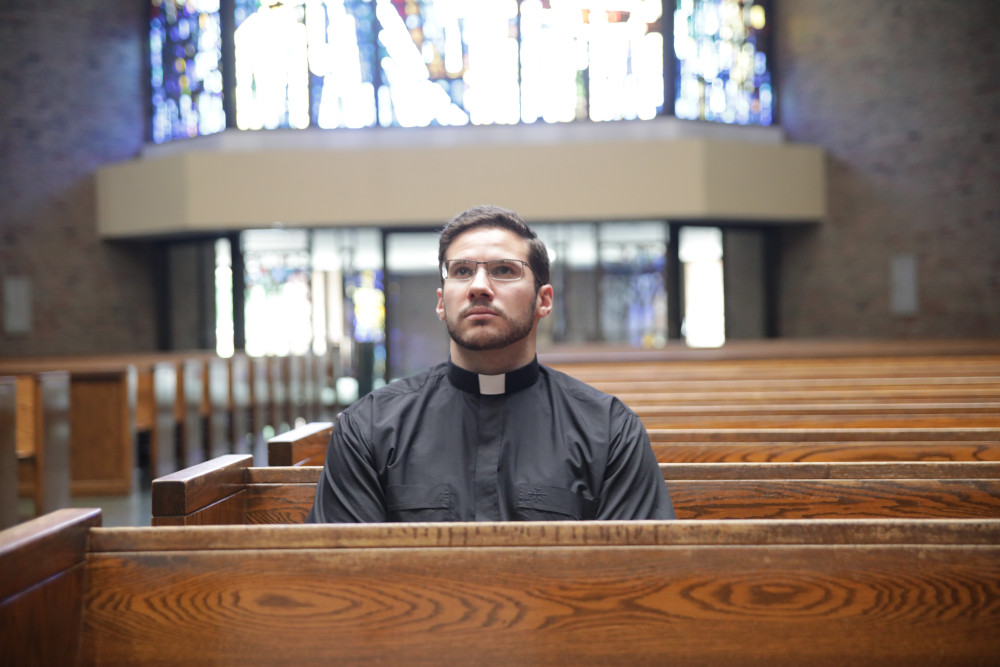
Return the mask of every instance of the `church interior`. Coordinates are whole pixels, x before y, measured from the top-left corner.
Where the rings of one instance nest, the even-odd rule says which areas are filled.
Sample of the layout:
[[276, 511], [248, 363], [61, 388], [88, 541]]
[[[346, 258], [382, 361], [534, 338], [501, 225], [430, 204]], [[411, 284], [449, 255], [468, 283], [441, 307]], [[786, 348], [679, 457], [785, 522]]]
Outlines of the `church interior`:
[[[476, 642], [484, 664], [658, 664], [669, 654], [681, 664], [833, 663], [986, 664], [1000, 652], [1000, 159], [1000, 4], [993, 0], [484, 0], [92, 0], [88, 3], [7, 1], [0, 6], [0, 535], [0, 570], [25, 572], [0, 586], [0, 638], [24, 664], [244, 663], [393, 661], [376, 646], [399, 647], [417, 664], [465, 661]], [[484, 203], [518, 211], [548, 247], [556, 305], [537, 330], [539, 361], [617, 396], [641, 417], [686, 533], [663, 528], [459, 527], [453, 532], [368, 526], [344, 533], [226, 533], [221, 523], [302, 523], [338, 412], [378, 388], [448, 359], [450, 341], [437, 315], [438, 232], [457, 213]], [[205, 585], [226, 548], [246, 555], [246, 573]], [[261, 638], [298, 629], [301, 642], [280, 655]], [[37, 638], [57, 626], [77, 629], [62, 648]], [[279, 584], [250, 603], [256, 580], [277, 568]], [[690, 579], [680, 594], [659, 573], [665, 562]], [[233, 600], [230, 620], [212, 615], [210, 595]], [[339, 615], [328, 646], [314, 612]], [[51, 615], [57, 595], [82, 599], [73, 611]], [[197, 631], [189, 654], [164, 637]], [[736, 556], [739, 548], [772, 565], [755, 570]], [[222, 641], [237, 614], [252, 630]], [[163, 596], [115, 578], [121, 567]], [[477, 557], [497, 566], [496, 581], [480, 573]], [[706, 618], [731, 638], [715, 645]], [[178, 564], [174, 578], [159, 575], [160, 562]], [[176, 593], [177, 616], [157, 605]], [[759, 622], [774, 631], [763, 641], [750, 627]]]

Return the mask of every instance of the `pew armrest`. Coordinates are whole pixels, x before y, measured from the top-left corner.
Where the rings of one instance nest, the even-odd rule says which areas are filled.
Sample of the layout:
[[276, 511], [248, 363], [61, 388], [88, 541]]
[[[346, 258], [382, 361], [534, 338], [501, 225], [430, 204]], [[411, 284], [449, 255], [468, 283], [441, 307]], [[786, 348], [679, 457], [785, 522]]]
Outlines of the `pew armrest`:
[[252, 455], [225, 455], [153, 480], [151, 487], [152, 525], [170, 525], [195, 523], [192, 517], [213, 507], [220, 512], [234, 501], [238, 501], [246, 486], [247, 472], [253, 461]]
[[268, 466], [322, 466], [333, 426], [333, 422], [312, 422], [271, 438], [268, 442]]

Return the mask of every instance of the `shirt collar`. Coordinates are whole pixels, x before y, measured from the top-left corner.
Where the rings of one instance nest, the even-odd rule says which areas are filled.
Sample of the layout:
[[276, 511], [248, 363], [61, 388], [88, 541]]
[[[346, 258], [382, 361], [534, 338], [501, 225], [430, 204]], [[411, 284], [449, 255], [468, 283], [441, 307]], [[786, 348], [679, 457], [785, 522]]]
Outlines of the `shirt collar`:
[[496, 395], [513, 393], [529, 387], [535, 383], [539, 374], [539, 365], [536, 357], [528, 364], [520, 368], [505, 374], [495, 375], [487, 375], [479, 374], [460, 368], [449, 360], [448, 365], [448, 378], [454, 386], [464, 391], [479, 395]]

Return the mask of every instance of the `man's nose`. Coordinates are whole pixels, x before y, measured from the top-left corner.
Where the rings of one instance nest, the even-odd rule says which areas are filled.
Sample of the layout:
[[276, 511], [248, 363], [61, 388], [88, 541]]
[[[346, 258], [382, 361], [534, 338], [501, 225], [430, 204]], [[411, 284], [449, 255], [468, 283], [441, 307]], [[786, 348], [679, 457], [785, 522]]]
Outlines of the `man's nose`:
[[492, 285], [487, 268], [486, 264], [481, 264], [476, 266], [474, 274], [470, 282], [470, 290], [479, 293], [484, 293], [492, 294]]

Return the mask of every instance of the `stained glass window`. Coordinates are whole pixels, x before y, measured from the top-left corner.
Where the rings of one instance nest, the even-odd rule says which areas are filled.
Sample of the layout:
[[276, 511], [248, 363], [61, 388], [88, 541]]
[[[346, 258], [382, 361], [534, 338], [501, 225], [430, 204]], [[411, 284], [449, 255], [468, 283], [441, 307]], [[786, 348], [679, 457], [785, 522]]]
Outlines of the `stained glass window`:
[[[664, 112], [664, 70], [663, 0], [190, 0], [152, 0], [150, 43], [154, 141], [212, 133], [225, 128], [222, 63], [232, 63], [226, 79], [234, 87], [231, 124], [243, 129], [456, 125], [650, 119]], [[679, 117], [740, 123], [771, 124], [773, 104], [765, 41], [768, 17], [763, 0], [677, 0], [673, 18], [676, 60], [674, 113]], [[232, 11], [231, 22], [220, 21], [220, 11]]]
[[152, 0], [150, 16], [150, 77], [152, 96], [151, 136], [155, 142], [214, 133], [225, 128], [226, 121], [223, 106], [223, 84], [221, 68], [222, 50], [219, 0]]
[[563, 2], [539, 0], [524, 0], [520, 3], [522, 120], [529, 123], [539, 119], [552, 122], [590, 118], [597, 121], [655, 117], [663, 108], [663, 43], [660, 27], [663, 2], [644, 0], [612, 2]]
[[743, 124], [770, 125], [773, 120], [774, 101], [768, 62], [767, 30], [769, 15], [764, 2], [751, 0], [677, 0], [674, 18], [674, 49], [676, 60], [674, 115], [680, 118]]

